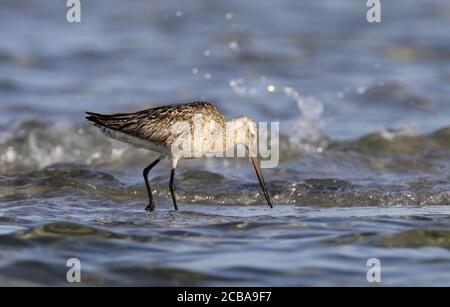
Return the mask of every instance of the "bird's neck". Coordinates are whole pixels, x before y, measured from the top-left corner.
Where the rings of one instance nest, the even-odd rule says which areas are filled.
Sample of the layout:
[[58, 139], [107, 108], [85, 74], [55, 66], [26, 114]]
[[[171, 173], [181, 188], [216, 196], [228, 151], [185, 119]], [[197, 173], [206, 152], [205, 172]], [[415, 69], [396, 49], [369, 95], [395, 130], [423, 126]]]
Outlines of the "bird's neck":
[[247, 142], [246, 137], [248, 135], [248, 131], [247, 127], [240, 122], [232, 119], [226, 122], [226, 126], [224, 130], [223, 141], [225, 150], [233, 149], [237, 145], [242, 145], [247, 146]]

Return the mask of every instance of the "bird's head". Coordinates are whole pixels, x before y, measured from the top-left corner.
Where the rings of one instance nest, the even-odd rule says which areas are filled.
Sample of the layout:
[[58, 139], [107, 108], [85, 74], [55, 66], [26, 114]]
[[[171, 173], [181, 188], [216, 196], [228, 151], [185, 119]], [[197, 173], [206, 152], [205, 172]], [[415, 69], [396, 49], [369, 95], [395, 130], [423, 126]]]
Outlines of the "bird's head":
[[250, 159], [255, 169], [259, 182], [268, 205], [272, 207], [271, 201], [262, 172], [260, 164], [257, 157], [258, 151], [257, 153], [258, 135], [257, 126], [256, 122], [252, 119], [246, 116], [240, 116], [231, 119], [227, 124], [227, 133], [232, 133], [231, 137], [232, 141], [232, 145], [236, 145], [241, 144], [245, 146], [248, 151]]

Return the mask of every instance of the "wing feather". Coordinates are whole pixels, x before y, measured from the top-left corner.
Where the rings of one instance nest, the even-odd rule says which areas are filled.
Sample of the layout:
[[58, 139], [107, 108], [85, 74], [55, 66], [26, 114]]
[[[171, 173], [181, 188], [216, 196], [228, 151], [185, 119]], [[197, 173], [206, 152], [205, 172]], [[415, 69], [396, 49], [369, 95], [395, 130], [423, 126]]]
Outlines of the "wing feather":
[[102, 114], [91, 112], [86, 112], [87, 116], [86, 119], [98, 125], [137, 137], [155, 143], [169, 145], [175, 136], [172, 128], [175, 123], [183, 121], [186, 122], [191, 122], [196, 114], [200, 114], [204, 116], [204, 120], [214, 120], [220, 124], [225, 124], [225, 119], [223, 115], [212, 103], [206, 102], [195, 102], [184, 104], [175, 104], [153, 108], [132, 113]]

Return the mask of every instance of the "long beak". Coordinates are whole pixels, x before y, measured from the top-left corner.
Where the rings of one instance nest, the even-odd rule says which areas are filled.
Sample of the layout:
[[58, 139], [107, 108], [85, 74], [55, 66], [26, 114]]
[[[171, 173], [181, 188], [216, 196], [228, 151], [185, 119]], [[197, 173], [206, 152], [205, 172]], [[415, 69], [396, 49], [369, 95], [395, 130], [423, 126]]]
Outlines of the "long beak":
[[251, 157], [251, 160], [256, 172], [260, 185], [269, 207], [273, 208], [267, 189], [262, 172], [260, 167], [259, 162], [256, 157]]

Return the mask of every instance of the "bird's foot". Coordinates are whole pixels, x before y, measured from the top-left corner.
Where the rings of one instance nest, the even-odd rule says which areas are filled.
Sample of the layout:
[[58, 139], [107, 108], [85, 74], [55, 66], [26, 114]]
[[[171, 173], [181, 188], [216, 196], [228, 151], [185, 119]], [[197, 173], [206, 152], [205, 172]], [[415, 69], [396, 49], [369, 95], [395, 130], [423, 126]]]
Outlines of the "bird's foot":
[[148, 212], [152, 212], [154, 211], [156, 206], [155, 205], [153, 202], [151, 203], [150, 203], [146, 206], [145, 210]]

